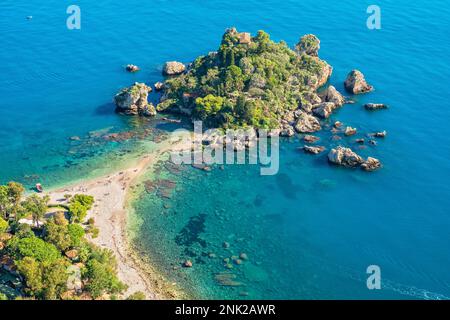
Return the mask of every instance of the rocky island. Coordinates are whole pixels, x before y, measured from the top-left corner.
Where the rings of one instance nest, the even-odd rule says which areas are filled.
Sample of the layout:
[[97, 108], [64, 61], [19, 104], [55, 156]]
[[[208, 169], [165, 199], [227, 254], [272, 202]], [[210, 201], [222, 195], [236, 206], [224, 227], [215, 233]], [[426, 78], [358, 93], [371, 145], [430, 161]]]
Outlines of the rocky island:
[[[234, 28], [230, 28], [224, 33], [218, 50], [197, 58], [188, 66], [176, 61], [167, 62], [162, 69], [167, 80], [155, 84], [155, 91], [162, 92], [159, 103], [155, 107], [147, 101], [148, 94], [152, 89], [142, 83], [136, 83], [132, 86], [124, 89], [115, 96], [116, 107], [119, 112], [132, 115], [155, 116], [157, 112], [181, 114], [195, 120], [202, 120], [205, 127], [227, 129], [251, 127], [257, 129], [267, 129], [282, 136], [291, 137], [298, 133], [303, 134], [312, 133], [322, 130], [324, 121], [330, 117], [333, 112], [347, 103], [351, 103], [332, 85], [326, 86], [333, 69], [327, 62], [319, 58], [320, 41], [314, 34], [303, 35], [292, 50], [284, 41], [275, 43], [265, 31], [259, 31], [253, 38], [250, 33], [239, 32]], [[374, 87], [367, 83], [363, 74], [358, 70], [352, 70], [343, 85], [350, 94], [360, 94], [372, 91]], [[347, 126], [345, 130], [345, 137], [357, 134], [357, 129]], [[317, 150], [307, 146], [302, 149], [317, 155], [325, 149]], [[342, 123], [333, 129], [337, 132]], [[379, 104], [372, 109], [380, 108]]]

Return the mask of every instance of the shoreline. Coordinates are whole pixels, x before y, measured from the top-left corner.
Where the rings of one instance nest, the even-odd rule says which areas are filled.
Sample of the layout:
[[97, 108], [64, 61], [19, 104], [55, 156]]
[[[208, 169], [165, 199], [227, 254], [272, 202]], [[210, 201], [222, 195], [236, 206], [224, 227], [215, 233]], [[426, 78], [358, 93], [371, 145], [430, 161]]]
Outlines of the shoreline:
[[125, 297], [135, 292], [140, 291], [144, 293], [147, 299], [179, 299], [188, 297], [175, 283], [171, 283], [151, 265], [143, 261], [132, 247], [129, 237], [127, 226], [128, 216], [131, 209], [132, 196], [131, 192], [137, 182], [139, 177], [152, 167], [165, 153], [175, 150], [180, 150], [191, 147], [183, 145], [180, 141], [171, 142], [167, 139], [157, 144], [156, 148], [140, 158], [131, 165], [126, 168], [101, 177], [89, 179], [52, 190], [46, 193], [50, 196], [50, 203], [60, 203], [66, 193], [73, 195], [77, 193], [92, 195], [95, 200], [94, 206], [88, 213], [86, 219], [94, 218], [96, 227], [100, 230], [99, 235], [96, 239], [86, 236], [90, 242], [100, 247], [111, 249], [117, 259], [117, 270], [119, 279], [128, 286], [123, 295]]

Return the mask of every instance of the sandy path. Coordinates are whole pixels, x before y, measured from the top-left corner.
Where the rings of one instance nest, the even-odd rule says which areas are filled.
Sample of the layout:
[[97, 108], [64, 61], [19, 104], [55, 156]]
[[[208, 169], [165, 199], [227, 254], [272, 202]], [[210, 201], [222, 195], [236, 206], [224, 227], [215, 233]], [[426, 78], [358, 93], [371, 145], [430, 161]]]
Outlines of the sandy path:
[[167, 140], [159, 144], [154, 152], [141, 158], [137, 164], [127, 169], [99, 178], [50, 191], [51, 203], [60, 203], [65, 194], [72, 194], [81, 193], [91, 195], [95, 198], [95, 204], [88, 214], [88, 218], [93, 217], [100, 232], [98, 237], [90, 240], [95, 244], [113, 251], [117, 259], [118, 267], [118, 275], [121, 281], [128, 285], [126, 296], [137, 291], [144, 292], [148, 299], [175, 297], [174, 295], [166, 295], [154, 278], [150, 277], [148, 270], [144, 270], [135, 255], [129, 248], [126, 229], [127, 215], [126, 209], [127, 195], [130, 187], [135, 181], [142, 174], [160, 159], [163, 154], [171, 150], [179, 150], [188, 147], [180, 142], [170, 143]]

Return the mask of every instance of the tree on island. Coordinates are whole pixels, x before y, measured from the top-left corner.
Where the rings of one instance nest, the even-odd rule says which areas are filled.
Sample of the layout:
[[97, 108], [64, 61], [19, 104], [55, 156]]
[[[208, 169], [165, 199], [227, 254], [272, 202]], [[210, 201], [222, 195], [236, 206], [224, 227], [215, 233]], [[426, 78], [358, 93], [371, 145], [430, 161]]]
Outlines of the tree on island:
[[22, 204], [23, 210], [24, 208], [24, 213], [33, 215], [32, 216], [33, 222], [38, 228], [39, 226], [39, 221], [44, 217], [46, 212], [47, 212], [48, 207], [48, 203], [50, 199], [48, 195], [47, 195], [43, 197], [42, 198], [37, 195], [34, 194], [27, 198]]

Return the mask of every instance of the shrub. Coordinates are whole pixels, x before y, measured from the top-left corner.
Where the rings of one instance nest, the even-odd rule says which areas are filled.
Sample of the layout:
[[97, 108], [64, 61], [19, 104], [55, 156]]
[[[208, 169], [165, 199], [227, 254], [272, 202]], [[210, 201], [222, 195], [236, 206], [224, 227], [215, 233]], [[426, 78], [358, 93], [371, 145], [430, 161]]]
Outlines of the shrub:
[[6, 232], [9, 226], [9, 225], [8, 221], [4, 220], [1, 216], [0, 218], [0, 233]]
[[56, 224], [53, 219], [47, 220], [44, 230], [44, 239], [48, 242], [56, 246], [59, 250], [64, 251], [68, 249], [71, 245], [72, 241], [70, 235], [69, 235], [67, 226], [64, 226]]
[[71, 203], [75, 203], [77, 202], [79, 203], [87, 209], [85, 210], [90, 210], [94, 202], [94, 198], [92, 196], [88, 195], [80, 194], [75, 194], [71, 200]]
[[87, 214], [87, 208], [80, 203], [78, 202], [74, 202], [69, 205], [70, 218], [72, 223], [77, 222], [83, 222]]
[[76, 224], [69, 224], [71, 225], [67, 226], [68, 234], [70, 238], [72, 247], [79, 247], [85, 234], [85, 232], [83, 228], [80, 225]]
[[137, 292], [136, 292], [127, 297], [127, 300], [145, 300], [146, 298], [145, 294], [143, 292], [139, 291]]
[[45, 242], [45, 241], [37, 237], [33, 236], [34, 237], [22, 238], [17, 238], [15, 237], [10, 240], [8, 244], [13, 253], [16, 257], [20, 259], [26, 257], [30, 257], [40, 262], [52, 262], [58, 259], [61, 255], [57, 248], [53, 244]]

